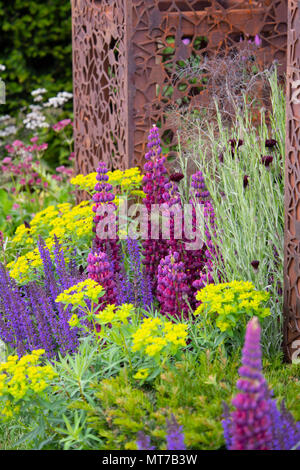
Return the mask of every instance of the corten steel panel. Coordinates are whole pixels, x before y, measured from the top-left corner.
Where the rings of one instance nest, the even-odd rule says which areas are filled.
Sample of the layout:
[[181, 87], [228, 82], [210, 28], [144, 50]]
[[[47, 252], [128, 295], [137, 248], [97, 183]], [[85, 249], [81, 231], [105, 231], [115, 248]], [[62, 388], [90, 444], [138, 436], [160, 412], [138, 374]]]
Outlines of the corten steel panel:
[[[169, 137], [168, 148], [176, 144], [176, 131], [167, 113], [172, 105], [192, 107], [206, 98], [206, 94], [201, 85], [192, 83], [187, 79], [173, 79], [183, 61], [194, 57], [208, 57], [221, 52], [227, 54], [244, 47], [239, 38], [252, 39], [257, 34], [262, 38], [262, 45], [258, 52], [258, 60], [268, 66], [276, 59], [285, 70], [286, 42], [286, 20], [287, 4], [286, 0], [249, 1], [245, 0], [184, 0], [180, 1], [138, 0], [99, 0], [72, 0], [73, 10], [74, 99], [75, 111], [76, 155], [78, 172], [94, 171], [97, 161], [104, 160], [110, 167], [123, 169], [128, 166], [143, 165], [149, 128], [154, 123], [159, 123], [163, 139]], [[172, 37], [173, 45], [168, 42]]]
[[73, 62], [74, 118], [75, 148], [77, 171], [85, 174], [96, 169], [98, 161], [105, 160], [110, 167], [127, 168], [130, 164], [128, 145], [128, 121], [127, 50], [125, 2], [121, 0], [103, 0], [99, 1], [79, 0], [72, 0], [72, 28]]
[[300, 1], [289, 0], [288, 17], [287, 75], [286, 142], [285, 187], [285, 244], [284, 277], [284, 312], [285, 316], [284, 339], [286, 357], [289, 361], [300, 347]]

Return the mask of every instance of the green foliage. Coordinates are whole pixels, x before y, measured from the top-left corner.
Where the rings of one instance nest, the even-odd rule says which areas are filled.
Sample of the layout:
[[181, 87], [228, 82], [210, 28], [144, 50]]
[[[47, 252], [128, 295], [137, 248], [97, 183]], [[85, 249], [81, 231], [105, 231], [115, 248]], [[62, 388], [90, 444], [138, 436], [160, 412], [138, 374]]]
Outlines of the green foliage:
[[6, 424], [0, 424], [0, 451], [5, 450], [10, 450], [14, 448], [14, 450], [26, 450], [27, 448], [26, 444], [16, 446], [16, 445], [22, 436], [22, 427], [17, 420], [13, 420], [9, 422], [9, 426]]
[[48, 0], [42, 2], [35, 0], [15, 0], [8, 2], [0, 0], [0, 20], [2, 27], [2, 33], [0, 39], [0, 63], [6, 66], [6, 71], [1, 75], [6, 84], [7, 104], [1, 108], [3, 113], [18, 109], [25, 104], [29, 94], [34, 88], [45, 87], [52, 95], [63, 90], [72, 92], [72, 56], [71, 33], [71, 8], [70, 1]]
[[[103, 449], [135, 449], [136, 433], [140, 430], [151, 436], [151, 441], [159, 448], [164, 449], [165, 437], [165, 421], [173, 413], [179, 423], [183, 425], [186, 445], [191, 449], [218, 449], [224, 447], [223, 431], [221, 422], [222, 416], [222, 400], [229, 403], [236, 391], [235, 386], [239, 361], [237, 356], [227, 360], [222, 356], [216, 358], [212, 360], [209, 353], [199, 355], [197, 362], [191, 355], [186, 355], [184, 360], [173, 365], [165, 366], [165, 370], [157, 379], [152, 387], [141, 388], [131, 382], [126, 371], [122, 370], [117, 377], [103, 380], [99, 383], [93, 385], [96, 404], [87, 410], [87, 424], [103, 440]], [[285, 397], [288, 407], [297, 418], [300, 410], [296, 411], [299, 398], [299, 385], [297, 377], [300, 367], [283, 365], [278, 361], [274, 370], [269, 363], [265, 371], [266, 376], [277, 398]]]
[[98, 407], [94, 412], [94, 417], [90, 412], [89, 423], [95, 427], [100, 435], [104, 434], [107, 440], [107, 448], [135, 448], [136, 432], [142, 430], [151, 437], [151, 441], [160, 448], [164, 449], [165, 435], [165, 421], [173, 413], [180, 424], [184, 426], [185, 441], [188, 448], [197, 449], [217, 449], [223, 446], [223, 434], [221, 422], [222, 408], [222, 400], [228, 399], [236, 376], [235, 365], [234, 361], [227, 365], [226, 376], [224, 376], [224, 362], [217, 359], [211, 363], [204, 353], [197, 364], [193, 358], [187, 355], [184, 360], [173, 365], [166, 366], [164, 371], [156, 381], [151, 389], [138, 389], [130, 384], [124, 372], [116, 378], [101, 382], [98, 388], [96, 396], [99, 400], [99, 405], [106, 420], [96, 420]]
[[[222, 425], [223, 401], [229, 404], [237, 392], [236, 385], [241, 350], [236, 350], [232, 357], [225, 357], [220, 347], [215, 351], [203, 351], [198, 354], [188, 351], [178, 360], [165, 363], [160, 374], [150, 383], [141, 384], [132, 378], [132, 373], [124, 364], [124, 353], [121, 348], [104, 348], [99, 351], [99, 347], [89, 336], [82, 340], [78, 353], [61, 357], [54, 365], [57, 375], [44, 398], [36, 397], [17, 423], [9, 445], [18, 447], [26, 445], [30, 449], [86, 449], [91, 450], [136, 449], [136, 438], [138, 430], [142, 430], [151, 437], [151, 442], [159, 449], [165, 449], [166, 421], [173, 414], [184, 429], [185, 443], [188, 449], [200, 449], [211, 450], [224, 448], [224, 442]], [[264, 360], [263, 372], [279, 403], [283, 398], [289, 410], [294, 416], [297, 422], [300, 418], [299, 401], [299, 379], [300, 365], [283, 365], [279, 356], [272, 361]], [[8, 431], [0, 427], [0, 433], [5, 432], [5, 439], [9, 439]], [[16, 436], [22, 436], [18, 441]]]
[[10, 215], [12, 210], [13, 203], [13, 199], [6, 190], [2, 189], [0, 189], [0, 230], [3, 232], [5, 229], [7, 224], [6, 221], [6, 217]]

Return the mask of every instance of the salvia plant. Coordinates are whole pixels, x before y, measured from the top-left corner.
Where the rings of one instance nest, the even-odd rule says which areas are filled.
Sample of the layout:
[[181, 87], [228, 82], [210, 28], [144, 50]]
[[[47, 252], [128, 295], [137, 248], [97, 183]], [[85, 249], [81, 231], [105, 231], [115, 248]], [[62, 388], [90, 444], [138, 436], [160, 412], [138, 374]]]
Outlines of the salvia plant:
[[[184, 442], [183, 427], [179, 425], [174, 415], [172, 413], [170, 420], [167, 420], [167, 433], [166, 438], [167, 450], [185, 450], [186, 448]], [[151, 445], [150, 437], [146, 435], [141, 430], [138, 434], [137, 442], [138, 450], [155, 450], [155, 447]]]
[[63, 290], [84, 277], [71, 265], [67, 266], [65, 260], [63, 251], [57, 239], [55, 240], [54, 253], [54, 259], [52, 260], [49, 251], [41, 237], [38, 244], [44, 271], [42, 282], [31, 282], [22, 286], [18, 286], [1, 263], [0, 268], [0, 338], [9, 346], [16, 349], [20, 356], [35, 349], [45, 349], [49, 358], [59, 351], [65, 354], [76, 350], [78, 343], [77, 331], [71, 330], [68, 321], [71, 315], [71, 309], [63, 309], [63, 306], [55, 303], [56, 296]]

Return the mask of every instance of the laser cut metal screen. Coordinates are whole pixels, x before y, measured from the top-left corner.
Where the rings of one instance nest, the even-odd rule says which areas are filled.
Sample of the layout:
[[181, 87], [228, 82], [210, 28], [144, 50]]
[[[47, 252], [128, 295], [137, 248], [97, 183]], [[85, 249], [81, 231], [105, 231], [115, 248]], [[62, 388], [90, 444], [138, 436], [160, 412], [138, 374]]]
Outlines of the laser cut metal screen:
[[167, 115], [171, 104], [196, 106], [201, 100], [205, 86], [188, 80], [177, 80], [174, 84], [174, 74], [186, 60], [201, 60], [206, 56], [222, 52], [226, 54], [240, 48], [240, 37], [251, 41], [257, 33], [263, 41], [258, 53], [258, 59], [268, 66], [275, 58], [285, 70], [286, 42], [286, 24], [287, 2], [271, 0], [259, 1], [232, 0], [206, 1], [194, 0], [184, 1], [132, 0], [72, 0], [73, 34], [73, 61], [75, 130], [77, 171], [84, 173], [95, 170], [98, 161], [103, 160], [112, 168], [124, 168], [143, 164], [148, 130], [154, 122], [159, 124], [165, 146], [172, 150], [176, 144], [176, 129]]
[[127, 84], [128, 74], [125, 14], [123, 0], [105, 1], [72, 0], [73, 73], [75, 146], [77, 169], [85, 174], [96, 169], [99, 161], [103, 160], [109, 163], [109, 167], [118, 167], [123, 168], [128, 165], [128, 101]]
[[284, 332], [284, 341], [286, 357], [290, 361], [300, 347], [300, 1], [289, 0], [288, 17], [287, 77], [287, 104], [286, 115], [287, 119], [286, 128], [285, 192], [285, 251], [284, 274], [284, 315], [285, 319]]

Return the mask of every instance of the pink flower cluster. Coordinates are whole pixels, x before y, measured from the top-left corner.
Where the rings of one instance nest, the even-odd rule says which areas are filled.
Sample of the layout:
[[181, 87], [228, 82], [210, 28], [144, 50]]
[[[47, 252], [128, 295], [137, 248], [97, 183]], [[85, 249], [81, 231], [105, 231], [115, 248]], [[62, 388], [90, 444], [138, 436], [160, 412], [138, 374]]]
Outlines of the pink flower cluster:
[[56, 174], [52, 175], [52, 179], [57, 180], [55, 181], [62, 182], [66, 180], [66, 179], [70, 179], [74, 174], [74, 169], [70, 167], [66, 167], [63, 165], [57, 167], [56, 170], [58, 174]]
[[[48, 184], [47, 182], [43, 181], [38, 172], [34, 169], [34, 165], [36, 165], [40, 162], [33, 162], [33, 158], [31, 154], [25, 156], [24, 160], [19, 162], [14, 163], [11, 157], [5, 157], [2, 161], [1, 170], [3, 174], [7, 174], [13, 179], [14, 183], [18, 184], [23, 188], [27, 186], [31, 187], [36, 186], [47, 188]], [[16, 192], [16, 187], [12, 188], [12, 192]]]
[[19, 140], [15, 140], [11, 145], [9, 144], [5, 146], [5, 148], [9, 154], [20, 154], [36, 152], [40, 152], [45, 150], [49, 147], [47, 143], [43, 143], [39, 145], [37, 144], [38, 138], [39, 137], [34, 137], [29, 140], [34, 144], [32, 145], [28, 145], [28, 146], [23, 142]]
[[73, 125], [71, 119], [65, 119], [63, 120], [58, 122], [52, 126], [53, 130], [57, 132], [59, 132], [69, 125]]

